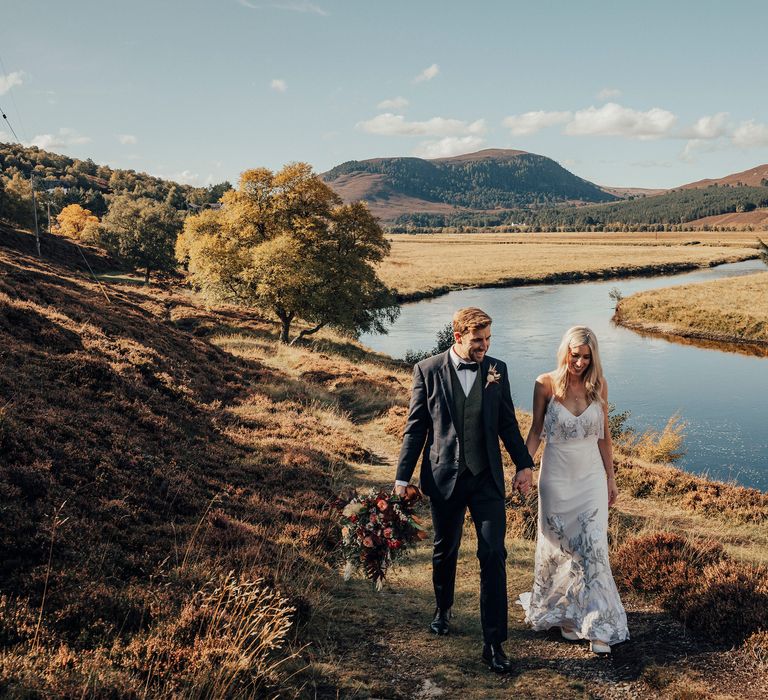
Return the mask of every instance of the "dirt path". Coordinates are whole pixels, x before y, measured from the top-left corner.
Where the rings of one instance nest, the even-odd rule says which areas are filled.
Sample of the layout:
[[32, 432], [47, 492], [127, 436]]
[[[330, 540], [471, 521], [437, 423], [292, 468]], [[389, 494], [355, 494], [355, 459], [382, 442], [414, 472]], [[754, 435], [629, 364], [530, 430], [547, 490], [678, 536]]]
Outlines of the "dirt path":
[[[327, 634], [338, 640], [333, 663], [339, 685], [316, 697], [394, 698], [483, 700], [493, 698], [718, 698], [768, 698], [766, 674], [757, 672], [742, 651], [722, 650], [696, 639], [667, 614], [639, 600], [624, 597], [632, 640], [615, 647], [611, 658], [597, 658], [585, 644], [564, 642], [556, 631], [534, 633], [524, 625], [522, 609], [513, 603], [519, 593], [531, 589], [534, 543], [508, 536], [508, 581], [510, 601], [510, 637], [506, 647], [515, 664], [515, 672], [506, 677], [491, 674], [480, 660], [479, 577], [474, 529], [467, 526], [460, 554], [455, 613], [450, 636], [437, 638], [427, 628], [434, 605], [431, 587], [431, 544], [424, 543], [392, 570], [382, 593], [374, 592], [369, 583], [357, 577], [334, 588]], [[380, 419], [359, 426], [358, 438], [374, 455], [370, 462], [359, 466], [353, 478], [359, 488], [391, 484], [400, 440], [384, 431], [385, 420]]]

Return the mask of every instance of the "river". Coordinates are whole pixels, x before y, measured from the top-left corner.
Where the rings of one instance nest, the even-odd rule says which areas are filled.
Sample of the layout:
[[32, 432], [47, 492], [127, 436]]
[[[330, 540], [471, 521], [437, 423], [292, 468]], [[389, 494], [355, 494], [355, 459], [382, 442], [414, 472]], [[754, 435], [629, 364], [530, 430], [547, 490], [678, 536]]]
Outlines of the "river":
[[447, 324], [456, 308], [478, 305], [494, 319], [491, 354], [509, 363], [514, 403], [523, 410], [530, 410], [534, 377], [554, 367], [556, 349], [565, 330], [576, 324], [590, 326], [598, 337], [605, 375], [609, 383], [609, 400], [621, 411], [631, 411], [628, 425], [639, 431], [663, 428], [670, 416], [677, 413], [686, 421], [685, 440], [686, 454], [677, 464], [687, 471], [768, 491], [768, 359], [641, 335], [612, 323], [614, 304], [608, 292], [616, 287], [624, 297], [645, 290], [735, 276], [766, 270], [758, 259], [675, 275], [589, 282], [464, 290], [402, 306], [402, 313], [387, 335], [364, 335], [360, 340], [371, 348], [402, 359], [407, 350], [431, 350], [438, 331]]

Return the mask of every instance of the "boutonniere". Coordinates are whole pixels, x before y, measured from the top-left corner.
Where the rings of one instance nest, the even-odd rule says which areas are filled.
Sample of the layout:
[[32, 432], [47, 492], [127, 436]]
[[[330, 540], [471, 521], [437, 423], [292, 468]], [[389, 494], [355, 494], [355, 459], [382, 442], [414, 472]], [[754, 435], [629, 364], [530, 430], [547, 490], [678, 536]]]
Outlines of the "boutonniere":
[[492, 384], [499, 383], [501, 376], [497, 369], [494, 363], [489, 369], [487, 375], [487, 379], [485, 387], [486, 389]]

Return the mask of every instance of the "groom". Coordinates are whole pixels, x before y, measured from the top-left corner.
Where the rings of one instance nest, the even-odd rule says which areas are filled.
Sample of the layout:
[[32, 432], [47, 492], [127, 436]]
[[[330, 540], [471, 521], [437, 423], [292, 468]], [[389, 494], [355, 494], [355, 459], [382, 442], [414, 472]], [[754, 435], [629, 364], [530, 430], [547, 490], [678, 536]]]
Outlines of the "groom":
[[501, 646], [507, 637], [507, 611], [504, 480], [499, 437], [517, 467], [513, 487], [525, 494], [530, 487], [533, 463], [522, 438], [515, 415], [506, 364], [486, 355], [491, 339], [491, 318], [479, 308], [463, 308], [454, 313], [452, 325], [455, 343], [448, 351], [419, 362], [414, 368], [411, 403], [396, 475], [395, 492], [402, 495], [421, 457], [420, 485], [430, 498], [434, 535], [433, 562], [433, 582], [436, 599], [436, 612], [429, 629], [440, 636], [448, 633], [454, 594], [457, 561], [465, 514], [468, 507], [477, 532], [480, 567], [480, 607], [484, 643], [482, 657], [493, 671], [503, 673], [511, 671], [511, 663]]

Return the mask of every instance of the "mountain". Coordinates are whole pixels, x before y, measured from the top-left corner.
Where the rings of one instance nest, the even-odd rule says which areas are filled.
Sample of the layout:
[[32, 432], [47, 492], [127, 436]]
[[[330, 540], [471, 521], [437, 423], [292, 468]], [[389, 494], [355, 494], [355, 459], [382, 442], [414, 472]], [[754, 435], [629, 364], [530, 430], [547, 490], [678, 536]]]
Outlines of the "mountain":
[[347, 202], [365, 200], [375, 215], [388, 222], [404, 214], [427, 213], [449, 216], [461, 213], [497, 212], [520, 207], [551, 205], [569, 202], [614, 202], [618, 197], [590, 182], [576, 176], [551, 159], [519, 150], [487, 149], [476, 153], [430, 160], [410, 157], [384, 158], [345, 162], [322, 174], [323, 179]]
[[678, 189], [697, 189], [715, 186], [743, 186], [758, 187], [768, 185], [768, 164], [764, 164], [753, 168], [716, 179], [705, 179], [680, 186]]

